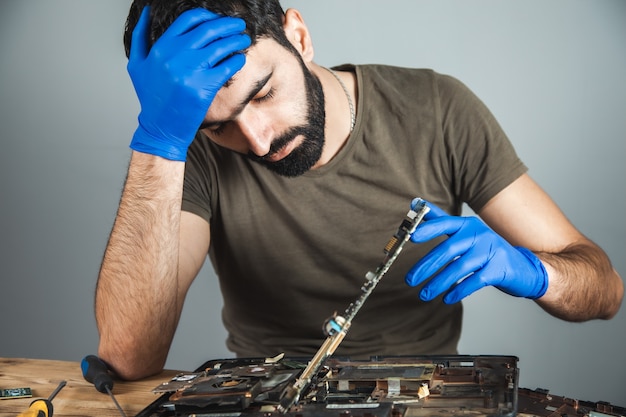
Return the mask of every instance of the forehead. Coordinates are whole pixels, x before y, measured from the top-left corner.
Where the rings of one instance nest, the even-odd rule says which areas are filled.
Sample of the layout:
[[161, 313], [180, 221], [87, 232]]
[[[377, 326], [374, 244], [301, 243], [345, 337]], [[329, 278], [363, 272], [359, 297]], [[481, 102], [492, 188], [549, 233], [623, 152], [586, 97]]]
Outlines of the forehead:
[[272, 75], [267, 84], [279, 81], [283, 83], [288, 82], [290, 70], [299, 65], [293, 53], [272, 39], [262, 37], [246, 51], [246, 61], [244, 67], [232, 77], [229, 83], [220, 89], [215, 97], [207, 115], [209, 120], [226, 120], [235, 109], [249, 94], [251, 90], [262, 80]]

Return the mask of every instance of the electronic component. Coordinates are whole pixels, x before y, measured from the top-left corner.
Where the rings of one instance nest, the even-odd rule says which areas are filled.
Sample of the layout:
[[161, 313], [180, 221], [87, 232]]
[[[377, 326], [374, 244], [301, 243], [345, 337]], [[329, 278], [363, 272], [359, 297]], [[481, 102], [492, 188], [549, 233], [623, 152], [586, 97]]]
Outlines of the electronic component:
[[[480, 356], [453, 355], [449, 356], [377, 357], [365, 361], [331, 357], [322, 366], [310, 385], [303, 391], [298, 404], [285, 412], [286, 416], [319, 417], [402, 417], [444, 415], [448, 416], [469, 415], [498, 417], [516, 415], [518, 377], [517, 358], [512, 356]], [[261, 359], [237, 359], [208, 361], [195, 373], [181, 374], [155, 388], [154, 392], [164, 394], [136, 417], [177, 417], [206, 416], [277, 417], [284, 415], [277, 410], [285, 388], [291, 386], [308, 363], [306, 359], [285, 358], [277, 362], [268, 363]]]
[[16, 388], [4, 389], [0, 390], [0, 399], [5, 399], [24, 398], [28, 398], [32, 397], [32, 393], [31, 388], [27, 387], [22, 388]]
[[362, 292], [358, 299], [349, 305], [343, 316], [338, 316], [336, 313], [325, 322], [324, 327], [327, 337], [315, 355], [295, 383], [284, 391], [277, 410], [284, 412], [297, 403], [302, 393], [310, 383], [324, 363], [335, 351], [345, 337], [351, 325], [353, 319], [384, 275], [396, 259], [403, 247], [429, 210], [424, 199], [415, 199], [414, 208], [409, 211], [396, 232], [384, 248], [385, 257], [374, 272], [367, 272], [365, 284], [361, 287]]
[[543, 389], [530, 390], [518, 387], [517, 357], [510, 356], [478, 355], [448, 355], [444, 356], [374, 357], [369, 360], [352, 360], [348, 358], [329, 358], [312, 383], [303, 393], [298, 405], [281, 415], [277, 409], [283, 390], [292, 384], [307, 364], [308, 360], [286, 358], [271, 362], [262, 359], [246, 358], [207, 361], [196, 372], [181, 374], [158, 386], [153, 391], [162, 395], [136, 417], [208, 417], [229, 416], [254, 417], [423, 417], [438, 415], [449, 417], [466, 416], [517, 417], [626, 417], [626, 408], [604, 402], [591, 402], [556, 396]]
[[545, 416], [549, 417], [554, 416], [564, 417], [571, 416], [608, 417], [622, 417], [626, 416], [626, 407], [617, 406], [603, 401], [594, 402], [568, 398], [552, 394], [548, 390], [539, 388], [535, 390], [520, 388], [518, 391], [518, 416], [522, 417]]

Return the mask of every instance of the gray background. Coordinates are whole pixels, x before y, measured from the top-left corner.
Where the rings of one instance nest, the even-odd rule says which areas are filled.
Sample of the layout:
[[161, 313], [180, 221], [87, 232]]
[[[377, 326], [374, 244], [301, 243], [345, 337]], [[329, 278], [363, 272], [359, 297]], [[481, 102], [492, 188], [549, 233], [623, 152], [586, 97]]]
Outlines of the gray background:
[[[98, 348], [93, 308], [93, 294], [101, 256], [113, 221], [129, 156], [128, 142], [134, 130], [139, 107], [126, 72], [121, 36], [128, 5], [127, 1], [3, 0], [0, 4], [0, 140], [0, 231], [0, 356], [78, 360]], [[607, 250], [621, 276], [626, 276], [625, 172], [626, 96], [626, 2], [602, 0], [451, 1], [291, 0], [282, 5], [300, 9], [312, 32], [318, 63], [329, 66], [345, 62], [380, 63], [430, 68], [459, 77], [482, 98], [498, 118], [537, 181], [553, 196], [569, 218], [586, 234]], [[626, 405], [625, 360], [626, 308], [611, 321], [595, 321], [579, 324], [565, 323], [548, 316], [532, 302], [506, 296], [488, 288], [466, 300], [466, 316], [459, 351], [470, 354], [510, 354], [520, 356], [521, 387], [550, 389], [554, 394]], [[221, 300], [211, 267], [205, 267], [190, 293], [167, 367], [191, 370], [206, 359], [231, 356], [224, 346], [225, 334], [219, 319]]]

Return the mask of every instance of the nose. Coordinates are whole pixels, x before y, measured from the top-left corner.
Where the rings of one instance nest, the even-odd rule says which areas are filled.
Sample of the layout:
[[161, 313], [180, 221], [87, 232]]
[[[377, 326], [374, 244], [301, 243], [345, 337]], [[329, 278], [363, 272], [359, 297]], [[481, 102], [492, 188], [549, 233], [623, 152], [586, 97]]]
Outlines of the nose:
[[246, 142], [247, 142], [248, 150], [258, 156], [263, 156], [269, 153], [272, 142], [274, 131], [272, 127], [272, 123], [265, 117], [258, 112], [252, 109], [247, 109], [239, 115], [237, 122], [239, 128]]

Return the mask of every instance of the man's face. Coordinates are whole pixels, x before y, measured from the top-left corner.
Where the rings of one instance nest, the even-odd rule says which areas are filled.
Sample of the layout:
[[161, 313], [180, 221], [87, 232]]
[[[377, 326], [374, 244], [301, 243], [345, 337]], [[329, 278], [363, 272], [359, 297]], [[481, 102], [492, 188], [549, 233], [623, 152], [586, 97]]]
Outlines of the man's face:
[[299, 54], [288, 50], [272, 40], [264, 39], [248, 50], [246, 65], [231, 81], [230, 85], [221, 89], [210, 108], [201, 129], [214, 142], [229, 149], [242, 153], [280, 175], [292, 177], [301, 175], [313, 167], [319, 160], [323, 149], [325, 121], [324, 96], [320, 81], [306, 66]]

